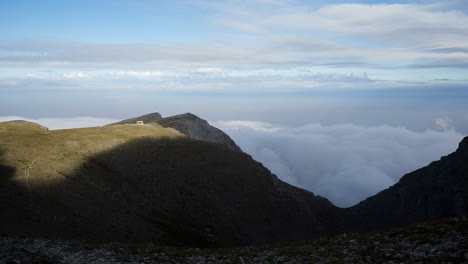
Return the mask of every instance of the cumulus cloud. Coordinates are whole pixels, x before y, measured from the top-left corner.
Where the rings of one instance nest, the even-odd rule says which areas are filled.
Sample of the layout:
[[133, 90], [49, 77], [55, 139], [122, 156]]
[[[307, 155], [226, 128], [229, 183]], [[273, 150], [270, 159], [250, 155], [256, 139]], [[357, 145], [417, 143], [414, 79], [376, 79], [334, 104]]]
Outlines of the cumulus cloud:
[[23, 120], [32, 122], [37, 123], [46, 127], [52, 130], [59, 129], [79, 128], [86, 127], [90, 127], [101, 126], [119, 121], [119, 120], [107, 118], [83, 117], [54, 118], [41, 118], [35, 119], [16, 116], [0, 116], [0, 122], [16, 120]]
[[350, 124], [324, 126], [319, 124], [313, 124], [297, 127], [281, 127], [261, 122], [243, 121], [223, 122], [213, 123], [228, 133], [239, 145], [245, 151], [261, 162], [281, 179], [292, 184], [311, 191], [329, 199], [336, 205], [344, 207], [351, 206], [368, 197], [394, 184], [405, 174], [424, 166], [446, 154], [453, 152], [463, 136], [453, 130], [438, 132], [433, 131], [415, 132], [402, 127], [382, 126], [367, 127]]

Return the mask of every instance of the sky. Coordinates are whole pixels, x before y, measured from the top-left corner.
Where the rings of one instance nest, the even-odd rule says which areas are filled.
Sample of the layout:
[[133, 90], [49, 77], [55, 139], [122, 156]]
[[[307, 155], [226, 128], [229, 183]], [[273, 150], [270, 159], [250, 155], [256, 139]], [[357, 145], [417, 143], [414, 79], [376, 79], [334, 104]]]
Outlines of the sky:
[[[0, 120], [23, 119], [39, 122], [53, 129], [101, 125], [114, 121], [153, 112], [161, 112], [164, 116], [188, 112], [192, 112], [220, 127], [233, 137], [244, 150], [263, 163], [283, 180], [322, 195], [342, 206], [349, 206], [395, 183], [402, 175], [454, 151], [459, 140], [468, 132], [468, 2], [460, 0], [434, 1], [357, 1], [233, 0], [219, 1], [197, 0], [188, 1], [124, 0], [40, 1], [0, 1]], [[379, 162], [375, 156], [389, 162]], [[341, 150], [345, 145], [350, 151]]]

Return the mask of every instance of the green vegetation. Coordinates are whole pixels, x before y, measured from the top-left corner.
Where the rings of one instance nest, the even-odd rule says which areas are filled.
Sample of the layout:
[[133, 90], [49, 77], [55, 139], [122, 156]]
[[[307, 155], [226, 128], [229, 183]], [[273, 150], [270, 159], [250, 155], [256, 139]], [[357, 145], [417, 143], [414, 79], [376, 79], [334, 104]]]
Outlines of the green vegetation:
[[35, 185], [58, 180], [65, 175], [70, 173], [69, 169], [74, 168], [85, 162], [90, 157], [96, 154], [113, 148], [126, 142], [139, 138], [161, 139], [180, 138], [185, 136], [172, 129], [165, 128], [160, 126], [122, 125], [60, 130], [51, 130], [34, 123], [23, 121], [0, 122], [0, 147], [3, 152], [3, 165], [11, 166], [16, 169], [15, 180], [30, 185]]

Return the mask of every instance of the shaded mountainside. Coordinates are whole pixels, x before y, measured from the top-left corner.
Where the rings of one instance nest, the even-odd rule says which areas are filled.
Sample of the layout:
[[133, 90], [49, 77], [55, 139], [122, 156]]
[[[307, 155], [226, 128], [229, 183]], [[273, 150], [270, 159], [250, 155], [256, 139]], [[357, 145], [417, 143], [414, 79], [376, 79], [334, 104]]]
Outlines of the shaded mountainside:
[[456, 152], [442, 158], [438, 161], [433, 162], [427, 166], [405, 175], [396, 184], [385, 190], [365, 200], [353, 207], [345, 210], [349, 219], [354, 221], [347, 224], [347, 229], [359, 231], [374, 230], [379, 228], [395, 226], [429, 220], [456, 216], [468, 213], [468, 137], [465, 137], [460, 143]]
[[[468, 173], [468, 137], [462, 141], [457, 151], [426, 167], [406, 175], [395, 185], [353, 207], [345, 209], [337, 208], [326, 199], [283, 182], [247, 154], [219, 144], [191, 139], [171, 126], [181, 120], [199, 119], [191, 115], [169, 117], [157, 125], [117, 124], [101, 127], [49, 131], [37, 124], [22, 121], [0, 122], [0, 233], [15, 236], [19, 235], [120, 241], [151, 242], [161, 245], [194, 246], [236, 246], [300, 240], [352, 231], [365, 231], [468, 213], [467, 183]], [[148, 123], [161, 115], [153, 114], [125, 122], [133, 123], [141, 120]]]
[[[218, 144], [190, 139], [173, 130], [159, 126], [115, 125], [102, 127], [52, 131], [4, 130], [0, 136], [0, 142], [4, 151], [2, 165], [6, 175], [1, 175], [1, 219], [0, 233], [20, 235], [123, 241], [152, 242], [163, 244], [189, 246], [227, 246], [270, 243], [277, 241], [297, 240], [331, 234], [335, 231], [335, 207], [327, 200], [304, 190], [289, 185], [279, 180], [264, 167], [245, 153], [228, 149]], [[0, 127], [8, 127], [3, 122]]]
[[182, 114], [163, 118], [158, 112], [128, 119], [111, 124], [111, 125], [134, 124], [138, 121], [143, 121], [145, 124], [160, 125], [164, 127], [170, 127], [193, 139], [211, 142], [224, 145], [231, 149], [238, 151], [242, 151], [241, 150], [230, 137], [221, 130], [212, 126], [206, 121], [193, 114], [189, 113]]

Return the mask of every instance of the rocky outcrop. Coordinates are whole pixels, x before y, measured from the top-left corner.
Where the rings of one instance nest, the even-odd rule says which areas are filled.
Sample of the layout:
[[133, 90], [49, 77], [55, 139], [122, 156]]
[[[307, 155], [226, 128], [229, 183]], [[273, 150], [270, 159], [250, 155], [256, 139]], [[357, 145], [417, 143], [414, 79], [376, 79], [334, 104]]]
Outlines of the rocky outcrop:
[[142, 121], [146, 124], [158, 124], [162, 126], [174, 128], [183, 134], [192, 139], [206, 141], [223, 145], [233, 150], [241, 151], [240, 147], [236, 145], [234, 141], [225, 133], [221, 130], [212, 126], [205, 120], [200, 118], [194, 114], [188, 113], [167, 117], [163, 118], [159, 113], [151, 113], [143, 116], [127, 119], [110, 125], [121, 124], [134, 124], [138, 121]]

